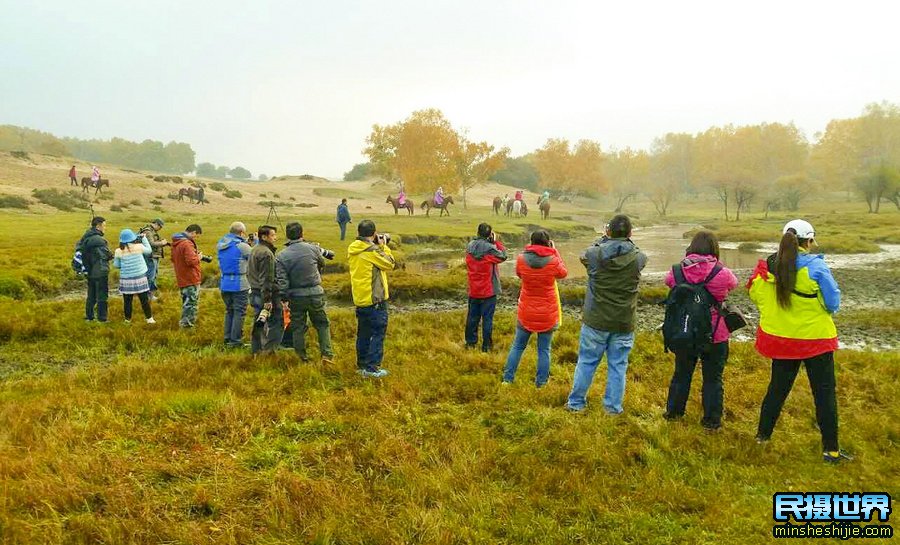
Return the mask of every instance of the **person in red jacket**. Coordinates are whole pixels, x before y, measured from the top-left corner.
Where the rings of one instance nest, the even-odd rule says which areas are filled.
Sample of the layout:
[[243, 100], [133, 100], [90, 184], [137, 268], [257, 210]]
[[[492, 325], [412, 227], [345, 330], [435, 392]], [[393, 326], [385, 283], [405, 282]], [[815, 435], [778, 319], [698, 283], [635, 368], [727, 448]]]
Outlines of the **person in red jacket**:
[[567, 270], [547, 231], [539, 230], [531, 234], [531, 243], [517, 259], [516, 273], [521, 280], [521, 285], [517, 316], [518, 320], [515, 337], [504, 369], [503, 384], [509, 384], [513, 382], [520, 359], [533, 332], [537, 334], [538, 363], [535, 383], [537, 387], [542, 387], [548, 382], [550, 370], [550, 357], [552, 334], [561, 322], [561, 306], [556, 281], [567, 277]]
[[70, 185], [74, 185], [77, 186], [78, 184], [77, 180], [76, 167], [74, 164], [69, 171]]
[[171, 257], [175, 271], [176, 281], [181, 292], [182, 300], [182, 314], [179, 324], [181, 328], [189, 328], [194, 327], [197, 317], [200, 285], [201, 281], [201, 261], [202, 255], [197, 247], [196, 240], [202, 233], [201, 227], [195, 223], [188, 226], [184, 232], [172, 236], [172, 246]]
[[466, 348], [475, 349], [478, 339], [478, 324], [482, 322], [482, 352], [489, 352], [493, 345], [492, 337], [493, 321], [498, 296], [501, 290], [498, 264], [506, 261], [507, 257], [504, 245], [488, 223], [481, 223], [477, 230], [477, 236], [467, 246], [466, 260], [468, 280], [468, 312], [466, 321], [465, 336]]

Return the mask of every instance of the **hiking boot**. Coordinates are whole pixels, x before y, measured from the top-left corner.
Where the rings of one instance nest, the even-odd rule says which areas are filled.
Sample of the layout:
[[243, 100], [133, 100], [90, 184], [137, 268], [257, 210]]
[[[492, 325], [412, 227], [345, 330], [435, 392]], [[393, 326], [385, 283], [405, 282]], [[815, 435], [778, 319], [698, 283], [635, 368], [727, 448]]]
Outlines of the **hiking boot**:
[[151, 317], [146, 319], [146, 323], [149, 324], [155, 324], [157, 323], [153, 317]]
[[366, 378], [382, 378], [388, 375], [390, 373], [385, 369], [381, 368], [374, 371], [370, 371], [365, 369], [361, 369], [358, 371], [360, 375]]
[[843, 450], [839, 450], [837, 451], [830, 451], [823, 452], [823, 461], [829, 463], [834, 464], [838, 464], [842, 462], [847, 462], [851, 461], [855, 458]]

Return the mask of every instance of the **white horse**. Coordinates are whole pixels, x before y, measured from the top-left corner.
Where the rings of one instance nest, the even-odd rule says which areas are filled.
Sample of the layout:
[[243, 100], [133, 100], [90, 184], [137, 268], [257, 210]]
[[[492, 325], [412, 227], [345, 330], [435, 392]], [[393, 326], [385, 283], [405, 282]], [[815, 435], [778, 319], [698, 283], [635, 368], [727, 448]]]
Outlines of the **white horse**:
[[515, 216], [517, 218], [521, 216], [521, 209], [522, 201], [516, 199], [513, 203], [513, 212]]

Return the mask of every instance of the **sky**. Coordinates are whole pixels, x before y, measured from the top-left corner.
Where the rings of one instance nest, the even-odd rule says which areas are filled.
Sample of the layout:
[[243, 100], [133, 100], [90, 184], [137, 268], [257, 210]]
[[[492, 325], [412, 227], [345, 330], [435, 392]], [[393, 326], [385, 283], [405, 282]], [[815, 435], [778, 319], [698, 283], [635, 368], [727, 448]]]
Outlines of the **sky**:
[[337, 178], [366, 157], [361, 153], [373, 124], [395, 124], [421, 108], [439, 108], [455, 128], [468, 130], [468, 138], [508, 147], [515, 157], [542, 147], [548, 138], [592, 139], [604, 148], [649, 147], [655, 137], [671, 132], [697, 133], [715, 125], [793, 122], [812, 138], [832, 119], [858, 116], [870, 102], [900, 102], [900, 46], [890, 2], [856, 1], [607, 1], [457, 0], [308, 1], [156, 0], [152, 2], [0, 0], [0, 123], [26, 126], [62, 136], [189, 142], [201, 161], [248, 168], [256, 175], [312, 174]]

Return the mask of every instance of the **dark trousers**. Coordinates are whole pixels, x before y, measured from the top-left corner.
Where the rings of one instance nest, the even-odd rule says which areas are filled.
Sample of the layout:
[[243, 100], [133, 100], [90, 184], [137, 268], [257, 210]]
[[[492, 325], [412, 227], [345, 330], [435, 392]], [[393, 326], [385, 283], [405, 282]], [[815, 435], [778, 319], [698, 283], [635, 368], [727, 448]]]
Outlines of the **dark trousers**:
[[309, 327], [307, 321], [311, 322], [317, 333], [318, 344], [321, 357], [333, 358], [333, 352], [330, 335], [330, 323], [326, 313], [326, 307], [325, 294], [317, 295], [291, 297], [289, 304], [291, 316], [290, 328], [291, 332], [291, 339], [295, 352], [302, 361], [307, 361], [308, 357], [306, 345], [306, 333]]
[[88, 320], [94, 320], [94, 307], [96, 306], [98, 321], [105, 322], [108, 318], [108, 276], [97, 278], [89, 278], [87, 284], [88, 289], [85, 310], [85, 318]]
[[356, 314], [358, 327], [356, 344], [358, 368], [373, 372], [378, 370], [383, 359], [383, 348], [388, 322], [387, 302], [383, 302], [375, 305], [364, 307], [356, 307]]
[[345, 240], [347, 222], [339, 222], [340, 232], [340, 240]]
[[493, 344], [492, 339], [493, 320], [496, 307], [497, 296], [493, 296], [488, 298], [469, 298], [465, 332], [465, 341], [468, 346], [475, 346], [478, 341], [478, 327], [480, 321], [482, 326], [482, 343], [481, 347], [483, 351], [487, 351], [491, 349]]
[[817, 422], [821, 432], [824, 451], [835, 451], [839, 450], [838, 435], [838, 418], [836, 396], [836, 384], [833, 351], [803, 360], [773, 360], [771, 377], [767, 392], [762, 404], [757, 435], [762, 438], [769, 438], [773, 431], [785, 401], [792, 388], [801, 364], [805, 363], [806, 370], [815, 404]]
[[729, 354], [729, 346], [727, 341], [710, 345], [707, 349], [689, 350], [675, 350], [675, 369], [670, 383], [667, 406], [667, 414], [672, 417], [679, 417], [684, 415], [687, 401], [689, 396], [693, 375], [698, 358], [702, 365], [702, 402], [704, 413], [702, 424], [708, 427], [718, 427], [721, 423], [721, 419], [723, 411], [723, 370]]
[[268, 320], [263, 323], [258, 322], [258, 318], [264, 307], [263, 297], [261, 293], [254, 292], [251, 296], [251, 304], [254, 309], [254, 319], [251, 334], [251, 353], [256, 354], [262, 352], [273, 352], [281, 341], [284, 329], [283, 322], [283, 317], [280, 300], [276, 297], [273, 301]]
[[249, 296], [249, 289], [248, 291], [228, 292], [221, 292], [225, 307], [224, 332], [224, 340], [226, 344], [241, 344], [244, 319], [246, 314]]
[[[145, 318], [149, 319], [152, 315], [152, 312], [149, 299], [149, 292], [144, 292], [137, 295], [139, 299]], [[124, 306], [124, 316], [126, 320], [130, 320], [132, 316], [133, 298], [135, 294], [123, 294]]]

